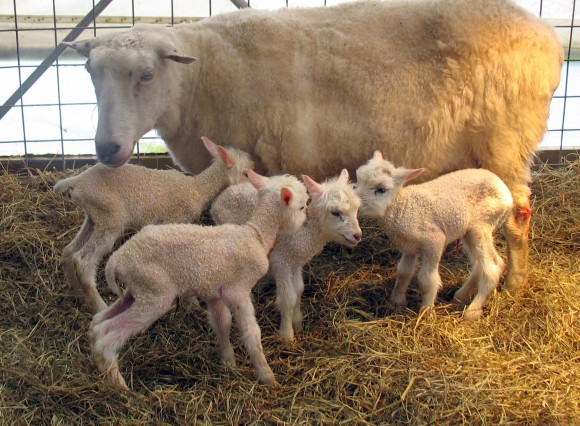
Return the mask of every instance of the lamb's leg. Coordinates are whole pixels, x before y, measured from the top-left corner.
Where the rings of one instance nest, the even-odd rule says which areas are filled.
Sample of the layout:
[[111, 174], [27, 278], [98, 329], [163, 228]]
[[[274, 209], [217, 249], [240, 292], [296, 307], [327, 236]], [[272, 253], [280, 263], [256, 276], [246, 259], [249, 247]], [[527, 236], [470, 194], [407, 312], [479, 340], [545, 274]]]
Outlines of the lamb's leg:
[[294, 329], [295, 333], [302, 333], [303, 327], [303, 316], [301, 310], [301, 299], [304, 291], [304, 287], [303, 274], [302, 267], [294, 267], [292, 275], [294, 287], [294, 291], [296, 295], [296, 300], [294, 308], [292, 315], [292, 322]]
[[169, 311], [174, 301], [173, 295], [156, 295], [155, 302], [145, 305], [134, 299], [130, 292], [126, 292], [123, 296], [110, 306], [96, 315], [89, 329], [89, 335], [93, 357], [99, 369], [110, 382], [123, 389], [128, 388], [119, 370], [118, 359], [118, 353], [129, 339], [147, 328], [163, 315]]
[[441, 279], [439, 273], [439, 265], [445, 246], [444, 236], [441, 239], [433, 237], [429, 243], [425, 243], [423, 249], [421, 256], [421, 266], [417, 277], [423, 293], [421, 308], [423, 309], [434, 306], [437, 294], [441, 286]]
[[102, 259], [106, 254], [110, 253], [116, 240], [120, 235], [123, 230], [111, 229], [102, 229], [97, 227], [93, 231], [81, 250], [75, 253], [72, 259], [74, 263], [75, 273], [85, 298], [85, 300], [92, 312], [96, 313], [105, 308], [106, 305], [97, 290], [96, 275], [97, 266]]
[[475, 320], [480, 319], [483, 313], [482, 309], [489, 296], [491, 295], [497, 286], [502, 272], [502, 265], [497, 263], [498, 255], [494, 247], [491, 229], [488, 233], [483, 231], [478, 235], [473, 238], [477, 238], [474, 262], [477, 264], [482, 276], [478, 283], [478, 291], [473, 300], [464, 313], [465, 320]]
[[218, 347], [223, 361], [234, 366], [235, 366], [235, 358], [233, 348], [230, 339], [230, 333], [232, 321], [232, 314], [228, 308], [221, 299], [214, 299], [207, 302], [208, 312], [208, 318], [211, 326], [216, 334]]
[[222, 296], [225, 303], [231, 311], [240, 330], [242, 338], [257, 373], [259, 383], [272, 385], [276, 383], [275, 377], [266, 360], [261, 343], [261, 332], [255, 317], [255, 313], [249, 292], [243, 292], [230, 289], [222, 291]]
[[475, 245], [473, 239], [469, 233], [462, 239], [464, 249], [467, 253], [469, 257], [471, 265], [471, 270], [468, 278], [461, 288], [456, 291], [453, 297], [453, 300], [459, 303], [468, 303], [476, 292], [478, 283], [482, 278], [479, 263], [475, 261], [477, 254]]
[[395, 307], [403, 307], [407, 305], [407, 300], [406, 293], [409, 285], [416, 271], [417, 259], [416, 255], [407, 254], [403, 253], [397, 267], [397, 275], [395, 285], [392, 291], [390, 299]]
[[286, 265], [281, 266], [272, 264], [272, 272], [274, 276], [276, 284], [276, 302], [280, 312], [281, 320], [279, 331], [279, 334], [286, 339], [291, 341], [294, 340], [294, 334], [292, 322], [293, 312], [297, 302], [297, 296], [294, 288], [292, 272], [291, 268]]
[[64, 272], [65, 278], [73, 294], [80, 296], [82, 294], [81, 285], [75, 270], [75, 263], [73, 260], [73, 256], [82, 249], [91, 236], [94, 228], [94, 224], [88, 216], [85, 216], [85, 219], [80, 229], [72, 241], [64, 248], [62, 258]]

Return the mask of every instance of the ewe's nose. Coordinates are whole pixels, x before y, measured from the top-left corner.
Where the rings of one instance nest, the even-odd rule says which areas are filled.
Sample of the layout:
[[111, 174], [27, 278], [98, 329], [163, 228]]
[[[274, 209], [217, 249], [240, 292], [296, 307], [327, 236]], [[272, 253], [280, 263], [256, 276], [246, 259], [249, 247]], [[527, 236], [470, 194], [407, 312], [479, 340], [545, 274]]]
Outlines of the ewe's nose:
[[100, 162], [104, 164], [109, 165], [115, 163], [114, 156], [120, 151], [121, 147], [118, 143], [114, 142], [110, 142], [106, 143], [96, 144], [96, 152]]
[[357, 243], [361, 241], [362, 237], [362, 232], [358, 232], [354, 234], [353, 233], [353, 237], [354, 239]]

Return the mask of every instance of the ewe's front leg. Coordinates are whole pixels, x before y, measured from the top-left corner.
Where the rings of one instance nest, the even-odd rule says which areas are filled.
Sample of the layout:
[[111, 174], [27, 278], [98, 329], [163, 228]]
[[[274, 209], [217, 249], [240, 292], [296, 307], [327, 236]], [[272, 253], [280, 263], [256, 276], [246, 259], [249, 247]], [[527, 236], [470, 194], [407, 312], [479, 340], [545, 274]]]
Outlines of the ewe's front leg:
[[255, 312], [249, 293], [242, 293], [233, 291], [223, 295], [224, 301], [231, 311], [240, 330], [242, 338], [257, 373], [259, 383], [272, 385], [276, 383], [275, 377], [266, 360], [261, 342], [261, 332], [255, 317]]
[[208, 317], [210, 324], [217, 336], [217, 344], [223, 361], [235, 367], [235, 358], [233, 348], [230, 339], [230, 333], [232, 322], [232, 314], [228, 308], [221, 299], [215, 299], [207, 302], [208, 310]]
[[394, 306], [398, 308], [407, 306], [407, 300], [406, 293], [409, 285], [416, 271], [417, 257], [416, 255], [407, 254], [403, 253], [397, 267], [397, 275], [395, 285], [392, 291], [390, 299]]

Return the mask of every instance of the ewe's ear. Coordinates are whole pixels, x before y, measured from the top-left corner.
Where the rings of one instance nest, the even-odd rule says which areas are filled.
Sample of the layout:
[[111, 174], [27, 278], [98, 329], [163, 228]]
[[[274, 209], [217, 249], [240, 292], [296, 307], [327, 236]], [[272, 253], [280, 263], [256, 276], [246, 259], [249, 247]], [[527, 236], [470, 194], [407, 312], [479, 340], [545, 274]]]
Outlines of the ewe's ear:
[[176, 48], [174, 46], [170, 46], [166, 45], [159, 48], [159, 54], [161, 58], [168, 59], [180, 63], [185, 64], [189, 64], [197, 60], [197, 58], [186, 55], [182, 53]]
[[282, 202], [286, 207], [289, 206], [292, 200], [293, 196], [293, 194], [291, 190], [285, 187], [284, 186], [281, 190], [280, 197]]
[[346, 183], [348, 183], [349, 178], [349, 174], [347, 169], [342, 169], [342, 170], [339, 176], [339, 181]]
[[376, 150], [375, 151], [373, 155], [373, 159], [378, 160], [383, 160], [383, 156], [381, 152], [382, 151]]
[[324, 192], [322, 186], [306, 175], [302, 175], [302, 179], [308, 191], [311, 195], [320, 195]]
[[247, 168], [244, 173], [247, 177], [249, 181], [254, 187], [255, 188], [259, 190], [265, 186], [268, 182], [269, 181], [267, 177], [262, 176], [255, 172], [251, 169]]
[[71, 42], [62, 42], [61, 44], [66, 46], [75, 50], [82, 55], [88, 58], [92, 49], [97, 45], [95, 37], [94, 39], [89, 39]]

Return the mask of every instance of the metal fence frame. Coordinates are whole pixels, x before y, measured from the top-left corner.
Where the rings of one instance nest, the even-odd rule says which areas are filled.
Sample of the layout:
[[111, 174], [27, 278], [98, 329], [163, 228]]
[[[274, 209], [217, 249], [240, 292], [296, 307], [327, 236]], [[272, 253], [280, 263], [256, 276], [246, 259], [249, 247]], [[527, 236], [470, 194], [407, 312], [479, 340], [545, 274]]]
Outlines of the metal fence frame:
[[[14, 29], [0, 29], [0, 32], [14, 32], [16, 44], [17, 65], [3, 68], [18, 68], [19, 84], [13, 94], [0, 108], [0, 121], [11, 108], [21, 108], [23, 141], [5, 141], [0, 143], [22, 143], [24, 147], [24, 156], [16, 159], [9, 157], [0, 157], [0, 163], [30, 167], [35, 166], [50, 165], [55, 168], [61, 169], [83, 165], [96, 161], [93, 156], [86, 157], [70, 156], [65, 153], [64, 144], [66, 139], [62, 129], [62, 106], [96, 105], [96, 103], [61, 103], [59, 69], [64, 66], [80, 66], [59, 64], [59, 56], [66, 48], [59, 43], [63, 41], [71, 41], [77, 38], [81, 32], [91, 29], [96, 36], [97, 29], [112, 28], [129, 28], [136, 23], [135, 8], [134, 0], [131, 0], [132, 15], [126, 25], [103, 26], [97, 24], [97, 18], [113, 0], [92, 0], [93, 9], [74, 27], [60, 26], [57, 23], [55, 0], [52, 0], [53, 12], [53, 25], [45, 28], [24, 29], [18, 27], [18, 16], [17, 0], [13, 0], [14, 20]], [[569, 95], [568, 91], [570, 63], [579, 62], [580, 58], [571, 57], [574, 30], [578, 29], [575, 19], [576, 7], [576, 0], [572, 0], [572, 14], [569, 25], [555, 25], [555, 28], [569, 30], [568, 49], [565, 45], [564, 80], [563, 95], [555, 95], [553, 99], [563, 99], [563, 114], [560, 128], [548, 129], [553, 132], [560, 132], [560, 150], [540, 153], [539, 157], [541, 162], [552, 164], [561, 164], [569, 154], [578, 157], [578, 151], [563, 149], [563, 141], [565, 132], [580, 132], [580, 128], [565, 128], [568, 99], [580, 98], [580, 95]], [[54, 39], [54, 49], [26, 80], [22, 79], [22, 72], [27, 66], [20, 63], [19, 33], [25, 31], [46, 31], [51, 34]], [[57, 107], [60, 121], [60, 139], [31, 140], [26, 138], [26, 126], [23, 108], [31, 106], [50, 106]], [[28, 104], [21, 102], [22, 96], [42, 75], [50, 67], [56, 67], [58, 103]], [[62, 154], [57, 154], [51, 158], [43, 157], [38, 158], [28, 154], [28, 144], [38, 142], [60, 142]], [[171, 165], [171, 161], [167, 155], [155, 156], [155, 166]], [[251, 3], [243, 0], [229, 0], [238, 8], [251, 7]], [[178, 22], [174, 21], [173, 0], [170, 0], [171, 6], [171, 14], [168, 25], [173, 25]], [[70, 31], [63, 40], [58, 40], [58, 32], [65, 30]], [[141, 155], [137, 144], [136, 161], [142, 161], [145, 156]], [[540, 0], [539, 14], [541, 18], [544, 4], [544, 0]], [[83, 139], [75, 138], [67, 141], [93, 141], [92, 138]], [[209, 15], [212, 15], [212, 0], [207, 0], [209, 7]], [[286, 7], [290, 3], [286, 0]]]

